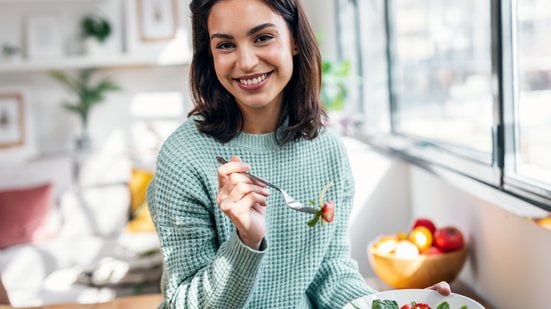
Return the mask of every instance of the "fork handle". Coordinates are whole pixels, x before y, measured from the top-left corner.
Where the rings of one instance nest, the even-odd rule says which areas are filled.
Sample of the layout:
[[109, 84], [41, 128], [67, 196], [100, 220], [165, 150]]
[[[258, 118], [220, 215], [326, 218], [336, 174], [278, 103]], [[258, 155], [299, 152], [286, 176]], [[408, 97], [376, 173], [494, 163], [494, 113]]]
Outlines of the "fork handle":
[[[246, 174], [252, 179], [257, 182], [264, 184], [273, 188], [279, 191], [280, 191], [280, 189], [266, 180], [260, 177], [253, 175], [248, 172]], [[225, 159], [219, 156], [216, 157], [217, 161], [221, 164], [225, 164], [229, 162], [225, 160]]]
[[251, 174], [249, 173], [247, 173], [249, 177], [255, 181], [266, 185], [275, 189], [279, 191], [281, 191], [278, 187], [274, 185], [262, 178]]

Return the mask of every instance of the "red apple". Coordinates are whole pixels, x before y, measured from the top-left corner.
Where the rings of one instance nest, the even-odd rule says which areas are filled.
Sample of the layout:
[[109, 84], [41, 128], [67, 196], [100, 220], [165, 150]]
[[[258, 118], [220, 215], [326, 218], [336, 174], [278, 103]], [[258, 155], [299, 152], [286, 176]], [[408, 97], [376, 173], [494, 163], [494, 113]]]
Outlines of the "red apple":
[[463, 247], [464, 245], [464, 240], [463, 236], [461, 232], [458, 228], [451, 226], [447, 226], [436, 230], [434, 234], [434, 242], [435, 246], [444, 252], [454, 251]]
[[444, 252], [437, 247], [435, 246], [430, 246], [430, 247], [422, 251], [422, 254], [427, 255], [434, 255], [441, 254]]
[[423, 226], [427, 228], [432, 233], [430, 234], [434, 234], [436, 227], [435, 225], [430, 219], [426, 218], [417, 218], [413, 223], [411, 230], [412, 230], [419, 226]]

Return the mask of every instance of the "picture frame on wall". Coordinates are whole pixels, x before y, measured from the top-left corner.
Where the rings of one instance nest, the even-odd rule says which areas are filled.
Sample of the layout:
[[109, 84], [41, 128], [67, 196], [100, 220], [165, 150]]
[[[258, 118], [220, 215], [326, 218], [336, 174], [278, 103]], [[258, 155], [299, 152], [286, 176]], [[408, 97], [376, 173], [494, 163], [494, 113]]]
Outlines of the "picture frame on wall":
[[58, 21], [55, 16], [41, 15], [37, 15], [35, 16], [28, 16], [26, 20], [26, 33], [25, 31], [26, 39], [26, 56], [31, 59], [42, 58], [58, 58], [63, 56], [63, 41]]
[[176, 0], [136, 0], [137, 16], [137, 20], [139, 31], [140, 40], [143, 42], [149, 42], [170, 40], [175, 38], [178, 27], [178, 8]]
[[16, 92], [0, 92], [0, 149], [20, 146], [25, 143], [25, 119], [24, 102], [22, 93]]

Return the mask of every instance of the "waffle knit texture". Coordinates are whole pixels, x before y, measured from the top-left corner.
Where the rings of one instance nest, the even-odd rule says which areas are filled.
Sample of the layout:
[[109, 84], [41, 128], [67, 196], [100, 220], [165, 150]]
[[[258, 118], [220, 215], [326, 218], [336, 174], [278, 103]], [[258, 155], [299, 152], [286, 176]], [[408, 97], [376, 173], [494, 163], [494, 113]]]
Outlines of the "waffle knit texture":
[[[302, 140], [281, 145], [276, 142], [274, 134], [240, 134], [228, 143], [222, 143], [198, 131], [191, 117], [166, 140], [158, 156], [156, 175], [148, 190], [149, 207], [160, 239], [165, 267], [162, 289], [165, 302], [160, 307], [175, 308], [341, 308], [351, 300], [375, 292], [366, 285], [357, 268], [357, 264], [349, 257], [348, 219], [352, 206], [353, 180], [346, 152], [337, 135], [325, 128], [315, 140]], [[218, 189], [216, 155], [229, 159], [233, 155], [237, 155], [245, 162], [251, 164], [251, 173], [266, 179], [284, 189], [292, 196], [305, 204], [312, 200], [318, 205], [319, 192], [331, 180], [334, 184], [324, 196], [335, 203], [335, 218], [333, 223], [309, 227], [306, 223], [313, 215], [295, 211], [287, 207], [280, 193], [271, 188], [266, 211], [266, 233], [263, 247], [259, 251], [251, 249], [241, 242], [232, 223], [219, 209], [216, 200]]]

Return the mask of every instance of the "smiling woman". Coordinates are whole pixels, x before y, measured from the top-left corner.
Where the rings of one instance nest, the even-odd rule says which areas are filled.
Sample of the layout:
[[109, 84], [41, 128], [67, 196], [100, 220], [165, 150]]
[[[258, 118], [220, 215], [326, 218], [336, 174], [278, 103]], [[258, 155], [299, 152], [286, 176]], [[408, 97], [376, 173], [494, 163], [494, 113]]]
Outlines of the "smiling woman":
[[[304, 136], [313, 138], [326, 115], [319, 104], [319, 94], [321, 82], [321, 67], [319, 49], [314, 35], [300, 4], [293, 1], [285, 3], [277, 1], [205, 1], [200, 5], [196, 4], [195, 17], [192, 21], [194, 53], [191, 69], [191, 78], [198, 81], [191, 86], [195, 103], [195, 108], [192, 114], [206, 116], [197, 123], [201, 131], [214, 136], [222, 142], [227, 142], [243, 129], [245, 113], [238, 109], [237, 101], [254, 106], [259, 105], [268, 117], [264, 118], [273, 127], [280, 125], [288, 115], [288, 126], [282, 130], [282, 138], [286, 140], [300, 139]], [[209, 10], [214, 6], [228, 10]], [[247, 108], [252, 113], [260, 112], [254, 108]], [[252, 120], [262, 123], [255, 115]], [[273, 101], [277, 104], [266, 104]], [[281, 104], [279, 109], [274, 108]]]
[[[353, 178], [345, 149], [337, 134], [323, 126], [327, 117], [320, 101], [321, 63], [319, 48], [299, 0], [191, 0], [194, 55], [190, 70], [194, 106], [189, 119], [168, 138], [162, 147], [157, 160], [157, 170], [148, 190], [148, 203], [160, 240], [164, 258], [165, 274], [162, 288], [165, 308], [263, 308], [267, 306], [293, 308], [341, 308], [350, 301], [373, 292], [365, 283], [349, 253], [347, 223], [352, 206]], [[248, 172], [254, 169], [251, 173], [279, 184], [294, 198], [303, 204], [318, 197], [319, 189], [332, 180], [333, 185], [324, 197], [332, 202], [320, 216], [332, 224], [307, 226], [310, 215], [288, 208], [279, 192], [270, 193], [265, 184], [255, 181]], [[232, 159], [219, 167], [216, 156]], [[449, 293], [449, 286], [440, 291]]]

